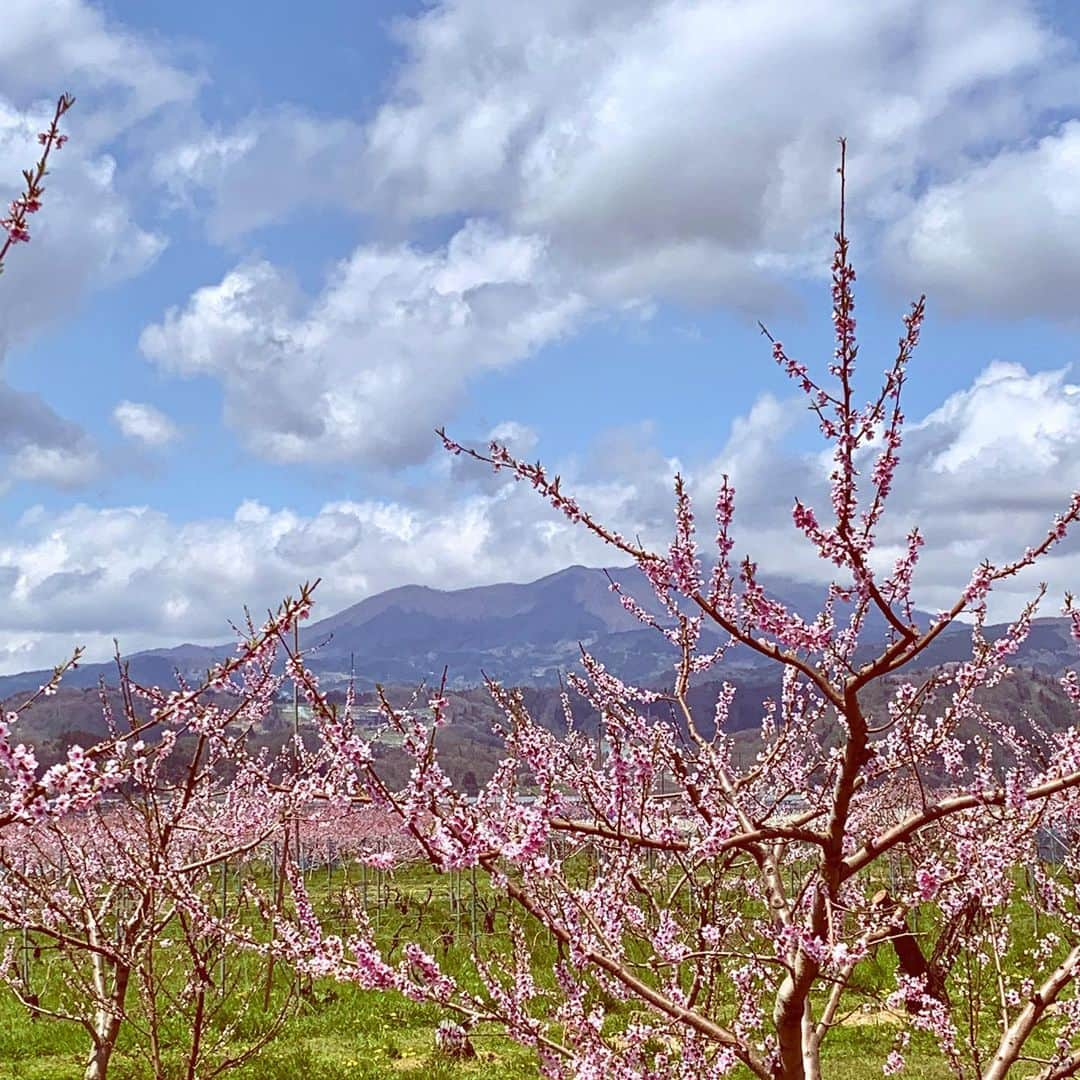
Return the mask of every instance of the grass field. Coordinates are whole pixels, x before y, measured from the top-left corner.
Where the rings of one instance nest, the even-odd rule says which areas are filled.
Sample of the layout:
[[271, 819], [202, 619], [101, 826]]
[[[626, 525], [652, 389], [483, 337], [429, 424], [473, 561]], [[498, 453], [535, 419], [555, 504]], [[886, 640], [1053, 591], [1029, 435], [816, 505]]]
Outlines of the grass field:
[[[538, 1076], [533, 1053], [491, 1032], [472, 1035], [478, 1058], [469, 1062], [452, 1062], [434, 1051], [434, 1030], [441, 1014], [434, 1008], [415, 1004], [398, 996], [327, 985], [318, 987], [315, 1001], [307, 1002], [258, 1059], [228, 1074], [240, 1080], [372, 1080], [383, 1078], [402, 1080], [452, 1080], [471, 1078], [518, 1080]], [[79, 1029], [53, 1021], [32, 1021], [9, 997], [0, 1006], [0, 1080], [74, 1080], [81, 1077], [86, 1038]], [[836, 1033], [828, 1055], [829, 1075], [857, 1080], [881, 1077], [880, 1063], [891, 1046], [892, 1033], [888, 1025], [866, 1025]], [[906, 1076], [921, 1080], [943, 1080], [950, 1074], [916, 1047]], [[120, 1052], [109, 1073], [119, 1080], [141, 1080], [152, 1075], [147, 1066]], [[120, 1049], [130, 1049], [130, 1040], [125, 1040]]]
[[[472, 1033], [477, 1058], [459, 1063], [435, 1051], [434, 1032], [442, 1015], [436, 1007], [417, 1004], [398, 994], [373, 992], [326, 980], [305, 987], [283, 1029], [256, 1059], [227, 1073], [238, 1080], [334, 1080], [397, 1077], [407, 1080], [460, 1077], [535, 1077], [537, 1073], [533, 1052], [501, 1036], [494, 1029]], [[473, 919], [482, 942], [481, 911], [465, 898], [465, 878], [456, 879], [461, 895], [452, 908], [447, 879], [424, 868], [384, 875], [368, 872], [363, 890], [381, 942], [391, 950], [414, 937], [418, 905], [424, 904], [421, 937], [455, 975], [478, 987], [475, 977], [469, 979]], [[90, 1040], [78, 1025], [47, 1018], [33, 1018], [11, 993], [0, 992], [0, 1080], [68, 1080], [81, 1077]], [[256, 1030], [263, 1015], [261, 1003], [266, 977], [266, 961], [240, 955], [228, 961], [247, 967], [247, 1001], [237, 1003], [241, 1029]], [[142, 1080], [154, 1074], [138, 1050], [140, 1041], [130, 1029], [123, 1033], [108, 1074], [118, 1080]], [[316, 905], [331, 919], [345, 883], [340, 872], [329, 875], [320, 870], [310, 875], [309, 888]], [[57, 974], [48, 970], [48, 956], [30, 964], [31, 983], [47, 1005]], [[291, 982], [291, 974], [277, 968], [273, 1000], [280, 1001]], [[405, 898], [413, 905], [406, 918], [398, 909]], [[350, 887], [361, 893], [354, 869]], [[485, 937], [492, 945], [502, 936], [497, 932]]]
[[[455, 1062], [435, 1049], [434, 1032], [441, 1015], [436, 1007], [414, 1004], [400, 995], [365, 991], [324, 980], [308, 987], [280, 1032], [256, 1059], [227, 1073], [238, 1080], [364, 1080], [383, 1077], [404, 1080], [450, 1080], [454, 1078], [525, 1078], [539, 1075], [533, 1053], [488, 1029], [471, 1033], [476, 1059]], [[478, 986], [469, 964], [474, 927], [482, 948], [500, 948], [502, 922], [496, 916], [492, 935], [483, 934], [483, 912], [488, 899], [481, 891], [473, 901], [470, 878], [461, 875], [456, 882], [457, 904], [451, 905], [450, 881], [425, 869], [413, 869], [376, 881], [373, 873], [368, 887], [369, 903], [382, 942], [391, 949], [417, 936], [415, 911], [401, 915], [402, 902], [425, 903], [419, 938], [463, 982]], [[0, 994], [0, 1080], [76, 1080], [81, 1077], [89, 1039], [77, 1025], [48, 1019], [32, 1019], [11, 994]], [[892, 1045], [896, 1021], [877, 1011], [858, 1016], [828, 1037], [825, 1076], [858, 1080], [881, 1077], [881, 1064]], [[232, 1016], [238, 1026], [238, 1039], [257, 1031], [262, 1018], [261, 1001], [265, 979], [265, 961], [246, 956], [229, 962], [246, 966], [239, 979], [242, 989]], [[109, 1074], [117, 1080], [142, 1080], [154, 1076], [131, 1029], [123, 1034]], [[918, 1080], [942, 1080], [951, 1075], [930, 1043], [913, 1036], [905, 1076]], [[345, 881], [317, 870], [309, 882], [313, 896], [326, 913], [334, 909]], [[540, 982], [556, 953], [541, 931], [534, 940]], [[889, 981], [889, 953], [884, 951], [863, 976], [872, 983]], [[47, 991], [47, 957], [31, 965], [31, 980]], [[279, 999], [293, 985], [290, 974], [278, 968], [275, 992]], [[611, 1009], [613, 1023], [618, 1024], [621, 1005]]]

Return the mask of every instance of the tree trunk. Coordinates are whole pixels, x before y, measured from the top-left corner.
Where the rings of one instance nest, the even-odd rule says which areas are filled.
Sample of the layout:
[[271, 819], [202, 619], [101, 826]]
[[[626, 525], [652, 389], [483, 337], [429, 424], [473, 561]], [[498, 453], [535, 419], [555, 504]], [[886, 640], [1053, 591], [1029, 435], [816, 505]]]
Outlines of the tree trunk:
[[116, 970], [113, 996], [109, 1008], [103, 1003], [97, 1011], [94, 1021], [94, 1040], [83, 1076], [83, 1080], [107, 1080], [107, 1072], [120, 1030], [122, 1019], [122, 1013], [130, 971], [125, 967], [120, 967]]
[[799, 993], [794, 979], [790, 974], [785, 977], [777, 996], [773, 1017], [778, 1038], [779, 1059], [775, 1075], [777, 1080], [807, 1080], [804, 1059], [804, 1027], [805, 997]]
[[119, 1021], [102, 1016], [95, 1020], [95, 1036], [84, 1074], [84, 1080], [106, 1080], [108, 1068], [119, 1030]]
[[84, 1080], [106, 1080], [108, 1067], [114, 1045], [114, 1043], [101, 1038], [97, 1037], [91, 1051], [84, 1074]]
[[780, 1060], [774, 1074], [778, 1080], [821, 1080], [820, 1050], [811, 1013], [809, 1000], [804, 997], [801, 1007], [792, 1004], [795, 992], [794, 982], [787, 988], [786, 981], [773, 1016], [779, 1038]]

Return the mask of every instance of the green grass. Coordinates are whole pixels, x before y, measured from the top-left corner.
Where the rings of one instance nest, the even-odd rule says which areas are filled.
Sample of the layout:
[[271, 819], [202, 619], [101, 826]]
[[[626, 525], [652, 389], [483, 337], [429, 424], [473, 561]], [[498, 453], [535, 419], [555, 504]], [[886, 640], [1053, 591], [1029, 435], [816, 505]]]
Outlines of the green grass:
[[[288, 1023], [275, 1041], [254, 1061], [228, 1074], [240, 1080], [347, 1080], [389, 1077], [418, 1080], [423, 1077], [497, 1077], [520, 1078], [537, 1076], [532, 1053], [496, 1036], [482, 1034], [474, 1039], [479, 1059], [469, 1063], [454, 1063], [435, 1053], [433, 1035], [439, 1016], [430, 1009], [386, 995], [335, 987], [336, 998], [306, 1007]], [[74, 1080], [81, 1077], [86, 1038], [76, 1027], [52, 1021], [29, 1022], [25, 1012], [6, 1000], [0, 1008], [0, 1080]], [[137, 1080], [152, 1075], [149, 1069], [127, 1054], [119, 1053], [109, 1072], [119, 1080]]]
[[[307, 989], [279, 1034], [254, 1060], [228, 1073], [237, 1080], [347, 1080], [381, 1077], [408, 1078], [536, 1077], [534, 1054], [489, 1028], [471, 1033], [477, 1058], [457, 1063], [435, 1050], [434, 1031], [443, 1014], [434, 1006], [417, 1004], [398, 994], [375, 992], [323, 979]], [[418, 938], [466, 985], [479, 990], [479, 981], [469, 964], [473, 907], [467, 900], [451, 910], [448, 879], [422, 867], [393, 875], [366, 874], [369, 909], [380, 942], [396, 963], [406, 942]], [[0, 1080], [74, 1080], [81, 1077], [90, 1039], [78, 1025], [47, 1018], [34, 1019], [12, 994], [0, 991]], [[249, 1029], [258, 1027], [266, 975], [266, 960], [242, 955], [227, 962], [245, 968], [246, 1001], [233, 1012]], [[146, 1080], [153, 1072], [139, 1054], [133, 1032], [123, 1032], [110, 1068], [114, 1080]], [[308, 883], [314, 901], [329, 921], [339, 909], [344, 875], [315, 871]], [[51, 1005], [58, 999], [47, 988], [56, 985], [58, 972], [48, 972], [48, 955], [30, 964], [31, 986]], [[274, 999], [281, 1000], [293, 976], [277, 966]], [[499, 916], [495, 934], [485, 939], [497, 945], [505, 936], [505, 917]], [[474, 914], [482, 941], [484, 896]], [[362, 893], [361, 883], [354, 868], [349, 885]], [[465, 896], [469, 880], [466, 875], [457, 886]], [[404, 903], [410, 908], [405, 915], [398, 908]], [[129, 1008], [135, 1001], [134, 992], [129, 992]]]
[[[229, 1074], [237, 1080], [348, 1080], [464, 1080], [470, 1078], [525, 1080], [538, 1076], [534, 1054], [489, 1030], [472, 1035], [478, 1058], [469, 1062], [454, 1062], [435, 1052], [433, 1035], [441, 1014], [431, 1007], [418, 1005], [398, 996], [361, 991], [345, 986], [324, 986], [314, 1003], [307, 1003], [257, 1060]], [[0, 1080], [76, 1080], [81, 1077], [85, 1038], [75, 1027], [51, 1021], [32, 1021], [7, 998], [0, 1005]], [[880, 1063], [891, 1047], [893, 1029], [887, 1025], [844, 1028], [831, 1036], [827, 1075], [860, 1080], [881, 1077]], [[906, 1076], [914, 1080], [944, 1080], [949, 1074], [927, 1051], [916, 1046]], [[111, 1073], [117, 1080], [142, 1080], [152, 1074], [126, 1054], [115, 1058]]]
[[[407, 1080], [453, 1080], [468, 1078], [530, 1078], [538, 1075], [533, 1052], [510, 1041], [490, 1027], [471, 1034], [477, 1058], [456, 1062], [435, 1051], [434, 1030], [443, 1014], [434, 1006], [416, 1004], [397, 994], [362, 991], [354, 986], [323, 981], [311, 986], [275, 1040], [255, 1060], [227, 1074], [237, 1080], [361, 1080], [384, 1078]], [[470, 962], [474, 909], [468, 875], [458, 881], [462, 901], [455, 910], [450, 903], [449, 879], [422, 868], [398, 872], [392, 879], [383, 878], [383, 904], [376, 905], [378, 875], [368, 872], [368, 898], [380, 941], [396, 962], [404, 943], [418, 938], [465, 987], [480, 987]], [[10, 994], [0, 993], [0, 1080], [79, 1080], [89, 1041], [79, 1026], [48, 1019], [32, 1019]], [[870, 1012], [831, 1032], [826, 1044], [824, 1075], [859, 1080], [881, 1077], [881, 1063], [893, 1045], [896, 1028], [887, 1016]], [[234, 1011], [242, 1032], [254, 1030], [263, 1019], [261, 1000], [266, 974], [265, 961], [250, 955], [228, 961], [241, 966], [241, 981], [247, 992]], [[916, 1034], [906, 1058], [908, 1080], [944, 1080], [951, 1075], [934, 1044]], [[133, 1032], [124, 1032], [109, 1075], [117, 1080], [147, 1080], [153, 1073], [137, 1052]], [[308, 888], [326, 917], [339, 908], [343, 877], [318, 871], [312, 874]], [[506, 951], [505, 915], [496, 914], [493, 935], [484, 934], [484, 909], [492, 898], [479, 888], [474, 920], [482, 948]], [[891, 950], [883, 949], [859, 968], [859, 981], [865, 988], [892, 984]], [[556, 949], [543, 931], [535, 931], [532, 942], [538, 983], [549, 982]], [[615, 1003], [608, 1014], [611, 1030], [618, 1030], [631, 1016], [629, 1008]], [[31, 984], [43, 985], [46, 959], [31, 965]], [[285, 994], [292, 975], [278, 967], [275, 995]], [[358, 885], [355, 869], [350, 884]]]

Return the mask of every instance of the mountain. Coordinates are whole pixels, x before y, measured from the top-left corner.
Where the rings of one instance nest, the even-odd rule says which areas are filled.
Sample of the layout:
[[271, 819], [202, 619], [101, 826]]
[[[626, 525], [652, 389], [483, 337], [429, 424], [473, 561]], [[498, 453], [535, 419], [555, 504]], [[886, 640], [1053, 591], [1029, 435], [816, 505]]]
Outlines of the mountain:
[[[478, 684], [483, 673], [511, 685], [552, 686], [567, 671], [579, 666], [581, 645], [630, 682], [654, 685], [669, 682], [676, 651], [657, 631], [644, 627], [622, 607], [603, 570], [573, 566], [526, 584], [509, 583], [447, 591], [412, 585], [381, 592], [305, 628], [300, 635], [310, 665], [327, 689], [344, 683], [353, 669], [359, 687], [380, 683], [403, 685], [438, 679], [446, 665], [449, 685], [455, 689]], [[174, 685], [176, 670], [188, 679], [199, 679], [211, 664], [235, 653], [234, 642], [215, 646], [183, 645], [134, 653], [126, 657], [133, 679], [145, 685]], [[1052, 674], [1075, 660], [1066, 619], [1039, 619], [1016, 661]], [[778, 576], [767, 581], [768, 593], [808, 620], [817, 615], [826, 590]], [[637, 567], [612, 568], [605, 572], [646, 610], [660, 617], [662, 612], [651, 589]], [[943, 635], [923, 659], [928, 665], [970, 656], [970, 635], [963, 627]], [[84, 665], [65, 678], [65, 685], [75, 688], [95, 686], [100, 676], [115, 683], [116, 663]], [[50, 673], [37, 671], [0, 677], [0, 698], [37, 688]], [[741, 648], [730, 651], [719, 673], [753, 673], [765, 663], [758, 654]], [[872, 643], [884, 639], [887, 625], [877, 612], [870, 613], [864, 639]], [[702, 641], [707, 650], [720, 643], [720, 637], [707, 628]], [[1004, 626], [987, 629], [991, 640], [1004, 632]], [[930, 617], [917, 612], [919, 625], [926, 626]]]

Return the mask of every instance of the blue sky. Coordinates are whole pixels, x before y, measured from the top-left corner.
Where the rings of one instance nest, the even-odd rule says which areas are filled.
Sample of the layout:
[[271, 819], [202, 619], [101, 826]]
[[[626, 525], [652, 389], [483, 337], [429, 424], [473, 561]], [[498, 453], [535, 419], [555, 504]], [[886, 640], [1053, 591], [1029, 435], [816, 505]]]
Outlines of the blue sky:
[[[916, 596], [928, 608], [947, 604], [980, 558], [1004, 559], [1036, 539], [1079, 481], [1080, 449], [1076, 299], [1080, 282], [1080, 20], [1073, 5], [1001, 0], [806, 0], [567, 0], [541, 5], [474, 0], [415, 4], [295, 3], [8, 0], [0, 73], [0, 196], [12, 196], [51, 100], [65, 89], [78, 97], [30, 246], [14, 251], [0, 285], [3, 536], [0, 542], [0, 672], [50, 665], [79, 642], [96, 658], [158, 644], [221, 640], [246, 604], [259, 611], [317, 575], [322, 615], [408, 581], [446, 587], [531, 579], [571, 563], [612, 560], [528, 493], [443, 454], [431, 430], [441, 423], [463, 441], [500, 437], [564, 474], [587, 505], [619, 527], [665, 542], [673, 470], [687, 473], [707, 526], [710, 495], [725, 469], [737, 486], [738, 545], [769, 570], [820, 581], [822, 572], [789, 527], [793, 495], [826, 501], [820, 439], [757, 330], [757, 319], [820, 372], [830, 352], [827, 268], [837, 206], [837, 135], [849, 137], [849, 209], [866, 389], [890, 360], [907, 302], [925, 290], [929, 314], [906, 394], [910, 429], [892, 514], [881, 533], [883, 567], [915, 520], [929, 540]], [[1080, 577], [1072, 543], [1042, 569], [1055, 603]], [[992, 614], [1014, 613], [1032, 580], [1002, 590]]]

